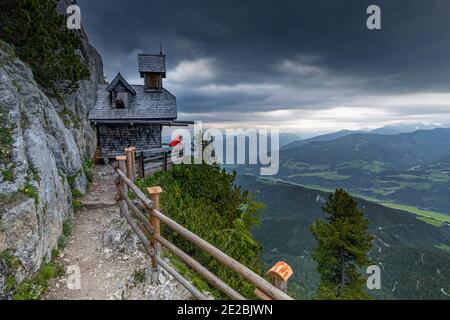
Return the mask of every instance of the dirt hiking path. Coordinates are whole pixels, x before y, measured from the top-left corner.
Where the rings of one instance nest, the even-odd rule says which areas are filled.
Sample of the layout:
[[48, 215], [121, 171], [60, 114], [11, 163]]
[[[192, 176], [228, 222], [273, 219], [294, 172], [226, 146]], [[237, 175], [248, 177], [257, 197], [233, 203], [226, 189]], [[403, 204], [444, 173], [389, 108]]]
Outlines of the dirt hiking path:
[[[68, 238], [66, 248], [62, 251], [58, 260], [66, 272], [64, 276], [51, 282], [50, 288], [44, 298], [48, 300], [185, 300], [190, 298], [190, 294], [168, 274], [163, 272], [157, 276], [151, 272], [149, 260], [139, 248], [139, 243], [124, 219], [120, 217], [119, 209], [115, 201], [117, 190], [113, 180], [117, 177], [110, 167], [98, 166], [94, 168], [94, 181], [88, 193], [81, 199], [83, 203], [91, 204], [75, 213], [73, 230], [72, 235]], [[99, 206], [90, 203], [105, 203]], [[78, 284], [77, 279], [82, 280]]]

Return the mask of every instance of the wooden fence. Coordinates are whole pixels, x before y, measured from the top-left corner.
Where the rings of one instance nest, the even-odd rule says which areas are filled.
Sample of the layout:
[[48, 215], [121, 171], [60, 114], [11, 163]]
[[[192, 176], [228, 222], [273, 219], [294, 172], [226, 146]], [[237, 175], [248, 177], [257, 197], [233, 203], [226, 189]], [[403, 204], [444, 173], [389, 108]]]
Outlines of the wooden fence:
[[136, 178], [136, 176], [143, 178], [154, 173], [158, 171], [166, 171], [173, 165], [170, 154], [172, 149], [166, 148], [162, 148], [147, 150], [138, 151], [133, 147], [126, 149], [125, 150], [125, 155], [127, 158], [127, 165], [131, 166], [126, 168], [133, 171], [132, 179]]
[[[200, 300], [207, 300], [208, 298], [161, 258], [161, 245], [185, 262], [188, 266], [198, 273], [212, 285], [233, 300], [246, 300], [243, 296], [187, 254], [163, 237], [160, 232], [160, 224], [162, 223], [180, 236], [189, 241], [257, 287], [255, 294], [263, 300], [293, 300], [287, 293], [287, 281], [292, 274], [290, 267], [280, 261], [269, 273], [273, 280], [272, 284], [206, 241], [163, 214], [160, 209], [159, 196], [163, 191], [159, 186], [147, 189], [148, 196], [143, 193], [133, 182], [136, 177], [136, 162], [135, 151], [132, 147], [126, 150], [126, 155], [117, 157], [118, 164], [115, 169], [118, 176], [116, 183], [119, 193], [118, 198], [121, 214], [128, 222], [134, 232], [138, 237], [144, 248], [151, 258], [153, 270], [157, 271], [159, 267], [163, 268], [179, 282], [196, 298]], [[129, 192], [133, 193], [137, 200], [130, 200]]]

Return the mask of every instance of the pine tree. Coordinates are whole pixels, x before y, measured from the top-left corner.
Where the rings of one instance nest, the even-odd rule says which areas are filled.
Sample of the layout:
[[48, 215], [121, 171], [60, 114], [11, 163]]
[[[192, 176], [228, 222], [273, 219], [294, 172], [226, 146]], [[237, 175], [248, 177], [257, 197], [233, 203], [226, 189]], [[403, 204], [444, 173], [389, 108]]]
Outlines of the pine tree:
[[344, 300], [361, 300], [370, 298], [364, 291], [365, 285], [365, 281], [360, 272], [362, 268], [370, 263], [368, 253], [372, 246], [373, 236], [368, 234], [368, 220], [364, 218], [364, 214], [358, 210], [356, 201], [346, 192], [341, 189], [337, 189], [329, 198], [323, 209], [328, 216], [326, 222], [318, 220], [310, 227], [311, 231], [316, 239], [318, 244], [313, 253], [313, 257], [317, 264], [321, 279], [319, 288], [317, 294], [317, 299], [324, 299], [333, 300], [337, 299]]

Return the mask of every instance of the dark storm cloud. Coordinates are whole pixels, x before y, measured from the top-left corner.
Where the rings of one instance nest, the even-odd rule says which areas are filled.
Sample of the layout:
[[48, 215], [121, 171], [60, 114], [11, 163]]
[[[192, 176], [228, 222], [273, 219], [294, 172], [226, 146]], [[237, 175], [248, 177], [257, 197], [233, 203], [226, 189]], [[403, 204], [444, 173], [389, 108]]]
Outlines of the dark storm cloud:
[[[231, 1], [131, 0], [127, 1], [105, 0], [79, 0], [83, 15], [83, 22], [92, 41], [104, 58], [106, 72], [110, 80], [119, 70], [129, 78], [138, 81], [136, 53], [146, 51], [158, 52], [161, 42], [167, 55], [169, 71], [166, 86], [177, 95], [181, 112], [188, 118], [201, 116], [213, 122], [240, 121], [257, 117], [260, 113], [280, 110], [305, 111], [305, 116], [312, 110], [326, 110], [352, 106], [377, 108], [366, 97], [416, 94], [421, 92], [445, 93], [450, 91], [450, 2], [445, 0], [415, 1], [391, 0], [353, 0]], [[378, 4], [382, 9], [382, 31], [368, 31], [366, 27], [366, 9], [371, 4]], [[430, 107], [438, 115], [443, 113], [445, 105], [431, 106], [427, 104], [410, 109], [415, 112], [422, 107]], [[398, 109], [396, 114], [405, 114], [404, 109]], [[383, 105], [382, 99], [376, 103]]]

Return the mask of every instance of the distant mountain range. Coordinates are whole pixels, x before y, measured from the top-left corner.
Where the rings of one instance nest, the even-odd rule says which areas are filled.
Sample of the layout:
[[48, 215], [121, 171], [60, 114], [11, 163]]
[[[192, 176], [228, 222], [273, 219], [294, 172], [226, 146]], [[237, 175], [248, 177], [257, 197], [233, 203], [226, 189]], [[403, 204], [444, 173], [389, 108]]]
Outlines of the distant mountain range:
[[[450, 289], [450, 224], [436, 226], [425, 222], [422, 218], [406, 212], [392, 209], [361, 199], [357, 199], [360, 208], [368, 219], [370, 232], [375, 238], [373, 249], [370, 254], [371, 260], [382, 268], [382, 289], [368, 292], [372, 297], [382, 299], [449, 299]], [[328, 193], [289, 184], [262, 179], [246, 175], [238, 176], [237, 184], [247, 190], [252, 190], [256, 197], [266, 205], [261, 226], [253, 230], [254, 237], [263, 245], [263, 259], [269, 266], [283, 259], [293, 267], [295, 274], [290, 283], [290, 293], [300, 299], [308, 299], [316, 290], [319, 278], [311, 253], [316, 243], [308, 228], [317, 219], [326, 218], [321, 208], [328, 197]]]
[[[371, 198], [380, 202], [392, 202], [398, 204], [409, 205], [422, 209], [450, 215], [450, 129], [441, 128], [391, 135], [379, 135], [381, 134], [342, 131], [338, 133], [321, 136], [299, 142], [295, 142], [281, 149], [280, 156], [280, 169], [277, 177], [285, 181], [327, 190], [331, 190], [338, 187], [346, 189], [352, 193]], [[259, 175], [259, 166], [233, 166], [228, 169], [235, 169], [240, 173]]]
[[444, 213], [450, 214], [450, 129], [423, 130], [395, 135], [382, 135], [370, 133], [354, 133], [334, 140], [324, 141], [310, 141], [304, 144], [281, 151], [279, 177], [292, 182], [329, 188], [343, 187], [355, 193], [379, 199], [417, 206], [423, 209], [435, 210]]
[[342, 131], [316, 136], [315, 137], [304, 140], [298, 140], [286, 145], [282, 148], [283, 150], [294, 149], [312, 142], [330, 141], [334, 140], [351, 135], [351, 134], [360, 133], [364, 131], [361, 131], [341, 130]]
[[[301, 134], [291, 133], [280, 133], [279, 140], [280, 147], [282, 147], [290, 144], [297, 141], [303, 140]], [[171, 140], [171, 136], [169, 135], [163, 135], [162, 139], [163, 143], [169, 143]], [[226, 142], [227, 137], [223, 138]], [[263, 137], [267, 139], [266, 135]]]
[[[281, 132], [279, 141], [280, 147], [285, 150], [301, 146], [310, 142], [325, 141], [330, 141], [357, 133], [373, 133], [383, 135], [394, 135], [402, 133], [408, 133], [420, 130], [430, 130], [442, 127], [450, 127], [450, 124], [445, 126], [441, 126], [433, 124], [424, 124], [420, 123], [414, 124], [402, 124], [400, 123], [379, 128], [372, 130], [368, 129], [354, 130], [343, 130], [326, 134], [301, 132]], [[171, 139], [171, 135], [165, 134], [163, 136], [163, 143], [169, 143]], [[226, 141], [227, 137], [224, 138]], [[190, 131], [192, 131], [191, 127]]]
[[444, 127], [446, 126], [444, 126], [433, 124], [424, 124], [420, 123], [414, 124], [405, 124], [399, 123], [401, 124], [390, 125], [377, 129], [370, 131], [372, 133], [386, 135], [394, 135], [402, 133], [410, 133], [415, 131], [424, 130], [431, 130]]
[[434, 124], [424, 124], [420, 123], [414, 124], [403, 124], [402, 123], [398, 124], [390, 125], [372, 130], [368, 129], [354, 130], [343, 130], [331, 133], [320, 135], [318, 135], [308, 139], [294, 141], [289, 144], [283, 145], [285, 150], [301, 146], [309, 142], [326, 141], [330, 141], [347, 136], [352, 134], [359, 133], [370, 133], [382, 135], [395, 135], [403, 133], [410, 133], [415, 131], [424, 130], [431, 130], [439, 128], [444, 128], [449, 126], [447, 125], [442, 126]]
[[334, 168], [350, 162], [362, 160], [371, 163], [377, 162], [382, 162], [385, 169], [396, 170], [408, 170], [415, 166], [426, 163], [438, 161], [450, 154], [450, 129], [438, 129], [393, 135], [382, 135], [370, 133], [355, 133], [331, 140], [319, 141], [311, 139], [304, 144], [294, 148], [285, 149], [282, 155], [282, 161], [287, 161], [293, 159], [297, 162], [311, 163], [317, 165], [325, 165]]

